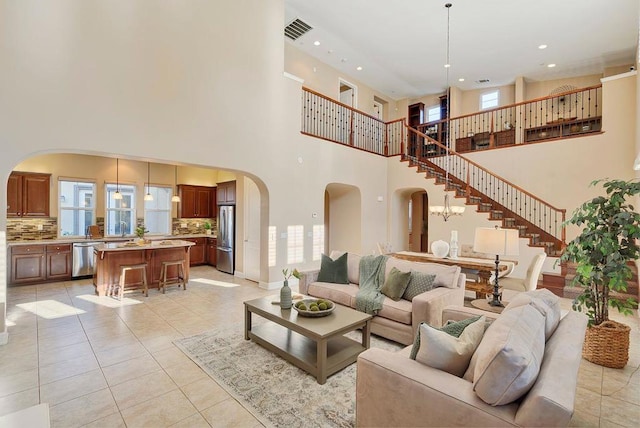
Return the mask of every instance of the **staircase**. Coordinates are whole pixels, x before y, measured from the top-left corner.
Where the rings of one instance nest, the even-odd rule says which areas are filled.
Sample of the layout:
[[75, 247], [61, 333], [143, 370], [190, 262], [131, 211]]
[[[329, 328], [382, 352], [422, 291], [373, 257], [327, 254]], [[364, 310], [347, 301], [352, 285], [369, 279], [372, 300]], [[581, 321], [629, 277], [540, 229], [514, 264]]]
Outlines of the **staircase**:
[[[499, 222], [504, 229], [518, 229], [520, 237], [529, 240], [528, 246], [541, 248], [551, 257], [559, 256], [564, 246], [565, 238], [564, 222], [566, 210], [556, 208], [459, 154], [413, 128], [407, 127], [409, 144], [415, 143], [414, 147], [410, 149], [402, 157], [402, 161], [408, 162], [410, 167], [415, 167], [418, 173], [424, 173], [426, 178], [435, 180], [435, 184], [445, 186], [444, 191], [455, 191], [455, 198], [463, 199], [466, 205], [475, 206], [476, 212], [487, 214], [489, 220]], [[419, 149], [427, 146], [431, 148], [421, 153]], [[448, 156], [442, 154], [449, 152]], [[433, 150], [434, 145], [437, 149]]]
[[[445, 191], [454, 191], [456, 198], [464, 199], [466, 205], [474, 206], [477, 212], [486, 213], [490, 220], [500, 222], [503, 228], [518, 229], [520, 237], [528, 239], [530, 246], [542, 248], [549, 256], [558, 257], [565, 245], [565, 230], [563, 226], [566, 210], [557, 208], [457, 153], [421, 132], [407, 126], [404, 119], [385, 122], [307, 88], [302, 88], [301, 133], [385, 157], [400, 155], [401, 159], [438, 184], [446, 187]], [[500, 118], [499, 123], [506, 119], [513, 122], [514, 118], [502, 115], [502, 108], [488, 113]], [[545, 100], [539, 99], [532, 103], [522, 103], [509, 107], [505, 110], [519, 108], [520, 104], [528, 106], [528, 111], [534, 112], [530, 107]], [[527, 121], [532, 124], [537, 124], [538, 117], [532, 113]], [[493, 124], [493, 119], [487, 119], [486, 123]], [[478, 122], [485, 123], [485, 119]]]
[[[561, 263], [561, 273], [543, 273], [542, 287], [548, 289], [560, 297], [575, 298], [584, 291], [581, 287], [573, 285], [577, 264], [573, 263]], [[629, 262], [628, 265], [631, 268], [633, 275], [627, 282], [627, 289], [626, 293], [613, 293], [619, 298], [634, 298], [637, 302], [640, 298], [640, 290], [638, 286], [638, 270], [634, 262]]]

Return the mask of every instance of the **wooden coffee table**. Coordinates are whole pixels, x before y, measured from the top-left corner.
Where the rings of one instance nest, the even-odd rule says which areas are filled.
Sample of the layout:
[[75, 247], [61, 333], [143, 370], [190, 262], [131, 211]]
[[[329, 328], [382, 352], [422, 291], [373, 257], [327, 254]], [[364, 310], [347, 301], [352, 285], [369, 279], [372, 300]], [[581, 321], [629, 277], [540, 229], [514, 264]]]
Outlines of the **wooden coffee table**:
[[[337, 304], [334, 311], [328, 316], [316, 318], [299, 316], [295, 309], [282, 310], [278, 304], [272, 304], [274, 296], [244, 301], [245, 313], [245, 323], [244, 338], [255, 342], [316, 377], [318, 384], [324, 384], [329, 376], [341, 370], [356, 361], [358, 355], [370, 347], [370, 323], [372, 316]], [[363, 329], [361, 344], [342, 335], [359, 328]], [[252, 326], [252, 313], [271, 321], [256, 326]]]

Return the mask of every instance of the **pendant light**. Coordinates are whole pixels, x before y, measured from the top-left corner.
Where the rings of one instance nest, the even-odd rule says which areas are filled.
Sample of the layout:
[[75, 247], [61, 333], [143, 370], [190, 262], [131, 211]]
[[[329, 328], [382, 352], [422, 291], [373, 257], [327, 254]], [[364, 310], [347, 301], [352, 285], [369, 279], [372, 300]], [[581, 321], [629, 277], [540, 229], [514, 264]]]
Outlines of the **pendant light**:
[[113, 196], [114, 200], [120, 200], [123, 198], [121, 193], [119, 191], [119, 160], [117, 157], [116, 162], [116, 191]]
[[180, 197], [178, 196], [177, 181], [177, 166], [176, 164], [175, 169], [174, 184], [175, 190], [175, 194], [172, 196], [171, 201], [171, 202], [178, 203], [180, 202]]
[[[447, 188], [449, 184], [449, 168], [450, 160], [451, 134], [451, 129], [448, 129], [446, 133], [446, 139], [445, 143], [446, 147], [445, 170], [445, 187], [444, 206], [430, 206], [429, 210], [432, 215], [441, 215], [446, 223], [450, 216], [458, 215], [462, 215], [466, 207], [462, 206], [452, 206], [449, 200], [449, 196], [447, 192]], [[449, 80], [450, 58], [450, 9], [452, 5], [451, 3], [446, 3], [445, 6], [447, 9], [447, 28], [446, 51], [446, 62], [444, 66], [446, 71], [446, 84], [447, 106], [447, 122], [450, 117], [450, 91]], [[441, 124], [444, 126], [445, 122]]]
[[145, 196], [144, 197], [144, 201], [153, 201], [153, 197], [150, 193], [150, 188], [149, 190], [150, 184], [150, 162], [148, 162], [148, 168], [147, 187], [147, 192]]

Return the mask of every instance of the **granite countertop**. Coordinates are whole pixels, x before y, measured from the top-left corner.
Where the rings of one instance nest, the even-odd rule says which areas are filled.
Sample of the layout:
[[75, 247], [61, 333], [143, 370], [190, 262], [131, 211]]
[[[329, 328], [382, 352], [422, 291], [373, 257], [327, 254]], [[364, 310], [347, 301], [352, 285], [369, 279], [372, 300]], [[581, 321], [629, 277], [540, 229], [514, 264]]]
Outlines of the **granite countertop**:
[[189, 241], [177, 239], [169, 239], [163, 240], [157, 239], [159, 240], [152, 240], [145, 243], [131, 241], [125, 242], [113, 242], [94, 245], [95, 251], [126, 251], [133, 250], [154, 249], [163, 248], [186, 247], [195, 245], [195, 243]]
[[[134, 236], [127, 236], [123, 237], [112, 237], [92, 238], [88, 239], [80, 237], [39, 240], [10, 241], [6, 243], [8, 246], [35, 245], [50, 245], [88, 242], [111, 243], [134, 241], [138, 238]], [[150, 235], [145, 238], [152, 241], [158, 241], [168, 239], [177, 239], [198, 238], [202, 237], [207, 238], [212, 238], [217, 239], [217, 235], [197, 234], [181, 234], [177, 235]]]

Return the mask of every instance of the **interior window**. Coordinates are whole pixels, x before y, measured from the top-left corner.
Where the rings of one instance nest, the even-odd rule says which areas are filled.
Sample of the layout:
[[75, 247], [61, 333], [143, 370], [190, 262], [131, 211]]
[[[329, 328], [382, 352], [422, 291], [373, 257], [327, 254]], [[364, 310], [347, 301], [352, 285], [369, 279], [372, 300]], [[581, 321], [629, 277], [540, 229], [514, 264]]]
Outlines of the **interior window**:
[[493, 92], [486, 93], [481, 95], [480, 104], [480, 109], [486, 109], [498, 107], [499, 103], [499, 91], [491, 91]]
[[441, 110], [440, 106], [432, 106], [434, 107], [429, 107], [427, 111], [427, 122], [431, 122], [440, 120], [441, 118]]

